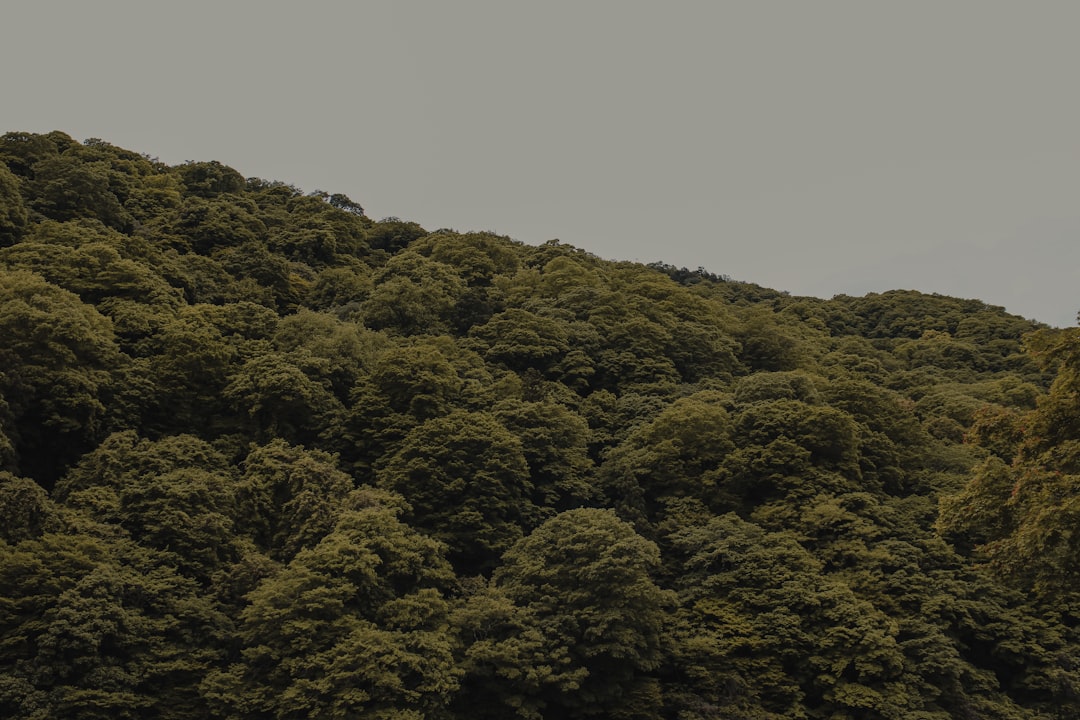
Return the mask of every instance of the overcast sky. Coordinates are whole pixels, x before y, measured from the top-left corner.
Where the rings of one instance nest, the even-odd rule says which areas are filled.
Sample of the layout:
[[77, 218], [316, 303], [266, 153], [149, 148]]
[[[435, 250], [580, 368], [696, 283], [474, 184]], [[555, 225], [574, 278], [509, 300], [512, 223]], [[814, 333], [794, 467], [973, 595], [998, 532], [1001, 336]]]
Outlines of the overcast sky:
[[665, 2], [450, 0], [348, 2], [128, 1], [61, 2], [6, 0], [0, 18], [0, 131], [65, 131], [80, 140], [93, 136], [171, 163], [218, 159], [242, 173], [351, 196], [373, 217], [399, 216], [433, 229], [493, 230], [531, 244], [556, 238], [605, 257], [698, 267], [782, 290], [821, 297], [905, 288], [977, 298], [1054, 325], [1074, 325], [1080, 304], [1080, 3], [984, 0]]

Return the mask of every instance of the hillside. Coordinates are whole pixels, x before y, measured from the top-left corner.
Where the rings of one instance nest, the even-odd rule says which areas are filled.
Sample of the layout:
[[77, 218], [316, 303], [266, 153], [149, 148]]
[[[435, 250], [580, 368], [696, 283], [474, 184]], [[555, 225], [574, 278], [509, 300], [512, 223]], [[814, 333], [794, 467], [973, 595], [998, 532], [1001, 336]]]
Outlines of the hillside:
[[216, 161], [171, 166], [96, 139], [80, 143], [58, 132], [0, 136], [0, 718], [734, 718], [999, 719], [1080, 717], [1080, 498], [1080, 330], [1053, 331], [978, 301], [901, 291], [826, 300], [798, 297], [703, 270], [607, 261], [556, 240], [534, 248], [491, 233], [435, 230], [394, 218], [374, 222], [351, 198], [245, 176]]

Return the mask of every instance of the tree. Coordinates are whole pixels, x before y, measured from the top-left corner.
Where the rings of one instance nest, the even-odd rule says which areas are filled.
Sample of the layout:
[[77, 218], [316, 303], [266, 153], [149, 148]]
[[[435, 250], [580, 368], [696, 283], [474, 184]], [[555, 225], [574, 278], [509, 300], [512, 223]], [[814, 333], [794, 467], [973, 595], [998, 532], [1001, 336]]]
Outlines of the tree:
[[263, 581], [248, 597], [237, 636], [243, 646], [238, 662], [208, 676], [201, 689], [217, 714], [235, 718], [373, 717], [403, 719], [439, 715], [459, 683], [445, 622], [448, 608], [442, 594], [454, 580], [440, 544], [397, 521], [398, 510], [360, 490], [348, 502], [333, 531], [312, 548], [301, 550], [285, 569]]
[[509, 432], [520, 440], [533, 490], [532, 501], [546, 512], [551, 514], [593, 503], [599, 499], [599, 490], [593, 483], [593, 464], [587, 453], [587, 444], [590, 432], [584, 419], [564, 406], [549, 400], [542, 402], [506, 400], [493, 407], [493, 414]]
[[610, 510], [576, 508], [551, 518], [508, 551], [494, 577], [497, 586], [524, 612], [528, 628], [541, 636], [525, 665], [542, 671], [551, 664], [558, 668], [536, 690], [532, 702], [545, 716], [575, 718], [603, 713], [610, 716], [647, 717], [659, 710], [659, 691], [651, 674], [659, 667], [664, 656], [665, 614], [674, 598], [654, 584], [651, 575], [661, 562], [657, 546], [641, 537]]
[[364, 210], [359, 204], [353, 201], [346, 195], [339, 193], [334, 193], [329, 196], [328, 201], [331, 206], [352, 214], [360, 216], [364, 216]]
[[305, 353], [296, 352], [288, 354], [270, 353], [249, 359], [231, 375], [222, 395], [238, 411], [249, 418], [253, 436], [262, 442], [277, 437], [296, 443], [313, 443], [332, 418], [339, 414], [341, 406], [332, 393], [328, 382], [322, 382], [309, 376], [303, 365], [324, 365]]
[[238, 198], [227, 199], [216, 197], [205, 199], [198, 197], [188, 197], [180, 209], [170, 231], [185, 239], [190, 249], [199, 254], [209, 255], [215, 250], [227, 247], [237, 247], [249, 242], [252, 246], [261, 244], [267, 233], [266, 225], [258, 218], [258, 209], [253, 202]]
[[15, 243], [22, 237], [28, 221], [28, 215], [20, 192], [18, 178], [9, 171], [6, 166], [0, 163], [0, 248]]
[[377, 474], [379, 485], [402, 495], [411, 507], [406, 519], [448, 545], [451, 559], [462, 574], [488, 572], [495, 567], [501, 555], [539, 521], [539, 510], [531, 500], [533, 488], [520, 440], [512, 435], [489, 414], [459, 411], [429, 420], [411, 431]]
[[415, 222], [408, 222], [395, 218], [388, 218], [373, 224], [368, 234], [368, 241], [373, 249], [389, 253], [396, 253], [406, 248], [414, 241], [426, 235], [427, 231]]
[[311, 309], [319, 311], [328, 311], [345, 316], [353, 314], [359, 310], [360, 303], [368, 297], [373, 288], [369, 270], [362, 271], [356, 268], [346, 267], [330, 267], [319, 272], [307, 293], [304, 304]]
[[0, 684], [0, 714], [15, 719], [59, 718], [112, 720], [152, 716], [168, 720], [191, 720], [206, 716], [208, 711], [198, 694], [198, 684], [210, 667], [219, 661], [230, 624], [192, 580], [179, 576], [167, 561], [123, 539], [111, 538], [91, 525], [87, 533], [47, 533], [12, 546], [0, 542], [0, 583], [5, 589], [0, 614], [0, 665], [6, 669]]
[[245, 421], [230, 411], [224, 392], [235, 374], [250, 357], [269, 351], [269, 339], [277, 327], [277, 315], [271, 310], [248, 301], [221, 305], [197, 304], [183, 307], [156, 334], [139, 346], [147, 357], [143, 364], [154, 392], [143, 399], [143, 425], [147, 433], [194, 432], [209, 438], [224, 432], [235, 432]]
[[512, 240], [489, 233], [471, 233], [461, 234], [443, 230], [428, 235], [415, 243], [412, 248], [436, 261], [450, 265], [457, 269], [459, 275], [471, 286], [487, 286], [492, 284], [496, 275], [509, 276], [515, 273], [519, 266], [518, 256]]
[[469, 334], [485, 343], [484, 357], [489, 361], [501, 363], [518, 372], [531, 368], [545, 373], [570, 350], [569, 336], [563, 323], [520, 309], [512, 308], [494, 316], [485, 324], [473, 327]]
[[96, 218], [106, 225], [124, 231], [130, 229], [133, 219], [124, 209], [114, 190], [109, 165], [102, 161], [84, 162], [71, 154], [65, 153], [58, 156], [41, 160], [33, 166], [34, 177], [31, 182], [32, 208], [46, 217], [56, 220], [66, 220], [85, 217]]
[[782, 326], [775, 317], [765, 311], [755, 310], [747, 314], [744, 324], [736, 336], [742, 348], [737, 354], [741, 362], [752, 370], [779, 371], [794, 370], [804, 363], [804, 351], [799, 341], [789, 329]]
[[684, 562], [678, 580], [680, 599], [679, 626], [673, 644], [676, 666], [688, 693], [680, 702], [709, 707], [713, 717], [824, 717], [869, 718], [902, 717], [903, 712], [917, 709], [921, 701], [897, 682], [905, 663], [896, 643], [897, 627], [868, 603], [858, 600], [843, 583], [822, 576], [819, 563], [787, 533], [769, 533], [731, 514], [710, 519], [705, 525], [678, 529], [671, 541]]
[[347, 401], [350, 392], [365, 368], [371, 364], [375, 354], [375, 335], [353, 322], [344, 322], [327, 313], [314, 312], [305, 308], [281, 319], [273, 338], [275, 348], [286, 353], [303, 352], [312, 361], [297, 363], [311, 371], [321, 366], [325, 368], [320, 373], [320, 379], [328, 379], [336, 398]]
[[403, 335], [414, 335], [423, 333], [438, 334], [447, 332], [458, 302], [465, 290], [465, 284], [451, 266], [431, 260], [409, 250], [395, 256], [374, 276], [375, 286], [369, 298], [360, 307], [366, 325], [375, 329], [393, 330]]
[[35, 232], [16, 246], [4, 249], [1, 256], [7, 265], [26, 269], [38, 273], [54, 284], [74, 292], [87, 303], [109, 306], [109, 298], [121, 298], [139, 301], [148, 305], [166, 305], [171, 311], [177, 307], [182, 294], [177, 288], [171, 287], [152, 263], [162, 261], [160, 257], [138, 257], [142, 248], [132, 248], [123, 235], [107, 229], [92, 221], [72, 221], [67, 223], [45, 222], [35, 227]]
[[302, 549], [313, 547], [335, 526], [346, 498], [353, 488], [352, 478], [337, 469], [334, 457], [322, 452], [291, 445], [279, 438], [252, 451], [244, 461], [242, 475], [237, 484], [238, 524], [255, 539], [257, 545], [277, 561], [288, 562]]
[[1027, 341], [1042, 366], [1057, 372], [1049, 393], [1027, 417], [1019, 450], [1010, 467], [995, 458], [976, 469], [964, 490], [943, 498], [939, 529], [966, 550], [974, 546], [1006, 578], [1041, 597], [1061, 600], [1076, 597], [1075, 568], [1080, 560], [1080, 536], [1073, 531], [1080, 519], [1080, 414], [1077, 410], [1080, 393], [1080, 331], [1073, 329], [1037, 333]]
[[123, 364], [109, 320], [70, 293], [29, 272], [0, 270], [0, 337], [6, 338], [0, 349], [0, 395], [6, 403], [10, 424], [0, 429], [14, 444], [21, 472], [49, 487], [68, 464], [100, 438], [113, 388], [112, 373]]
[[351, 391], [342, 429], [325, 438], [328, 445], [336, 450], [363, 475], [371, 472], [377, 461], [384, 461], [396, 450], [409, 431], [424, 421], [444, 415], [469, 404], [468, 388], [478, 388], [488, 393], [495, 384], [478, 356], [462, 351], [447, 339], [421, 338], [386, 347], [376, 355], [369, 376], [361, 375]]
[[66, 505], [82, 511], [97, 521], [119, 526], [138, 544], [156, 551], [162, 558], [170, 558], [179, 572], [208, 586], [216, 573], [238, 558], [239, 550], [233, 522], [237, 515], [233, 472], [225, 458], [206, 442], [189, 435], [170, 436], [157, 440], [140, 439], [133, 430], [110, 435], [99, 447], [86, 455], [56, 486], [55, 496]]
[[11, 172], [19, 178], [33, 179], [33, 167], [39, 161], [59, 155], [60, 150], [71, 146], [76, 141], [62, 133], [50, 133], [45, 135], [23, 132], [8, 132], [0, 137], [0, 161], [6, 163]]
[[46, 492], [40, 485], [29, 479], [18, 477], [6, 471], [0, 471], [0, 540], [14, 545], [22, 541], [39, 537], [47, 530], [56, 530], [59, 525], [59, 513]]
[[781, 498], [787, 503], [825, 491], [837, 493], [859, 489], [861, 480], [858, 447], [858, 427], [849, 415], [832, 407], [814, 405], [792, 400], [751, 403], [734, 417], [734, 441], [737, 449], [725, 461], [729, 489], [747, 504], [753, 505], [766, 500]]
[[734, 501], [726, 486], [725, 460], [734, 449], [732, 421], [722, 403], [724, 397], [714, 392], [706, 391], [676, 401], [651, 420], [638, 426], [622, 444], [611, 452], [600, 473], [609, 501], [629, 517], [642, 522], [656, 521], [663, 500], [682, 497], [697, 498], [713, 509], [730, 509]]
[[245, 182], [243, 176], [236, 170], [217, 161], [208, 162], [189, 162], [179, 166], [175, 170], [181, 179], [188, 194], [206, 198], [216, 197], [222, 194], [238, 194], [245, 188]]
[[540, 720], [547, 705], [543, 694], [555, 690], [573, 691], [588, 672], [582, 667], [569, 667], [566, 653], [553, 654], [540, 626], [526, 609], [514, 603], [502, 588], [485, 581], [477, 587], [470, 587], [467, 594], [456, 604], [450, 618], [460, 648], [461, 688], [453, 700], [453, 708], [457, 717], [489, 718], [493, 720], [512, 716], [530, 720]]

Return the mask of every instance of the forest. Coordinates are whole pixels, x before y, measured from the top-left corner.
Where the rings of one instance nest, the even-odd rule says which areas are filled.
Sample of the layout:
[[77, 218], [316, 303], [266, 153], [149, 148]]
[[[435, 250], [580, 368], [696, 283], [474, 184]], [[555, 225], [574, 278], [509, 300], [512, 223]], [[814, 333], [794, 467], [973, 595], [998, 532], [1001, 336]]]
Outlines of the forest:
[[213, 160], [172, 166], [97, 139], [12, 131], [0, 137], [0, 717], [14, 719], [344, 719], [999, 720], [1080, 719], [1080, 329], [1051, 329], [980, 301], [899, 290], [827, 300], [798, 297], [706, 270], [605, 260], [556, 240], [534, 247], [491, 232], [432, 231], [398, 217], [375, 221], [350, 197], [253, 177]]

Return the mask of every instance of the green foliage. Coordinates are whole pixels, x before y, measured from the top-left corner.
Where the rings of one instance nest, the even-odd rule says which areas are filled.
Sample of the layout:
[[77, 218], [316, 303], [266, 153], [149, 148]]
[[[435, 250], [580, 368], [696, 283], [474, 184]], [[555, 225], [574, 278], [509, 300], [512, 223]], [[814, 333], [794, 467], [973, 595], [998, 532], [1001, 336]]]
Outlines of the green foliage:
[[221, 715], [238, 718], [375, 717], [413, 717], [437, 713], [457, 688], [458, 673], [445, 629], [447, 606], [440, 592], [454, 577], [442, 556], [443, 547], [400, 523], [395, 510], [378, 503], [369, 506], [359, 497], [317, 545], [301, 551], [284, 569], [265, 580], [248, 595], [249, 605], [242, 611], [237, 635], [243, 647], [238, 662], [209, 675], [201, 688], [211, 706]]
[[4, 161], [12, 173], [20, 178], [29, 179], [33, 177], [33, 167], [38, 161], [56, 156], [60, 153], [56, 140], [68, 146], [73, 145], [74, 141], [68, 136], [61, 133], [37, 134], [22, 132], [9, 132], [0, 137], [0, 160]]
[[0, 471], [0, 539], [14, 546], [22, 541], [40, 537], [47, 529], [56, 530], [59, 522], [58, 513], [47, 493], [42, 487], [30, 479], [17, 477], [8, 472]]
[[305, 372], [316, 373], [320, 380], [329, 382], [330, 388], [338, 399], [345, 401], [365, 367], [369, 366], [375, 355], [375, 341], [372, 335], [356, 324], [341, 322], [327, 314], [301, 309], [296, 313], [282, 318], [273, 337], [275, 348], [296, 358], [298, 364], [306, 368]]
[[798, 340], [790, 333], [783, 332], [775, 318], [761, 310], [749, 315], [738, 337], [741, 347], [739, 358], [750, 370], [785, 371], [797, 369], [803, 362]]
[[314, 369], [308, 370], [305, 365], [320, 365], [315, 358], [277, 353], [268, 353], [248, 360], [231, 376], [221, 395], [241, 414], [247, 416], [251, 423], [250, 433], [259, 440], [266, 440], [276, 437], [299, 443], [307, 443], [316, 439], [327, 423], [327, 417], [342, 409], [328, 384], [311, 377]]
[[588, 717], [602, 712], [617, 716], [656, 713], [659, 698], [649, 673], [661, 665], [666, 611], [674, 599], [654, 583], [650, 574], [660, 566], [659, 550], [609, 511], [597, 509], [568, 510], [547, 521], [508, 551], [495, 577], [496, 585], [515, 606], [521, 608], [526, 666], [549, 666], [537, 683], [525, 668], [519, 670], [524, 682], [512, 684], [506, 703], [515, 707], [521, 695], [526, 698], [518, 713], [524, 716]]
[[4, 165], [0, 164], [0, 247], [15, 243], [21, 238], [28, 221], [28, 215], [20, 193], [18, 179]]
[[412, 248], [435, 261], [452, 266], [469, 285], [487, 286], [491, 284], [497, 275], [513, 275], [519, 267], [518, 256], [509, 239], [486, 233], [476, 233], [460, 234], [441, 231], [427, 236], [414, 244]]
[[176, 172], [181, 179], [188, 194], [200, 197], [215, 197], [224, 193], [233, 194], [240, 193], [246, 185], [243, 176], [232, 168], [215, 161], [209, 162], [189, 162], [176, 168]]
[[396, 217], [374, 223], [350, 197], [253, 178], [214, 161], [172, 167], [104, 142], [57, 133], [0, 135], [0, 718], [416, 718], [821, 719], [1077, 718], [1080, 714], [1080, 598], [1075, 587], [1080, 517], [1080, 333], [1046, 329], [981, 302], [905, 291], [821, 300], [799, 297], [706, 272], [605, 260], [554, 240], [534, 248], [492, 233], [432, 232]]
[[569, 337], [563, 323], [521, 309], [511, 308], [493, 317], [486, 323], [471, 330], [469, 335], [482, 341], [486, 347], [483, 354], [486, 359], [520, 372], [530, 369], [545, 373], [551, 370], [570, 350]]
[[677, 549], [686, 556], [680, 591], [680, 609], [675, 654], [688, 685], [681, 701], [747, 717], [902, 717], [910, 699], [899, 680], [905, 663], [897, 643], [898, 627], [840, 582], [821, 575], [820, 565], [787, 533], [770, 534], [729, 514], [712, 519], [706, 526], [680, 530], [674, 538]]
[[397, 218], [387, 218], [373, 225], [369, 234], [369, 242], [372, 248], [390, 253], [396, 253], [406, 248], [414, 241], [428, 234], [421, 226], [413, 222], [402, 221]]
[[231, 630], [228, 621], [192, 581], [182, 578], [166, 563], [124, 541], [100, 540], [84, 535], [48, 533], [13, 547], [0, 542], [0, 586], [6, 588], [0, 616], [0, 663], [6, 670], [0, 690], [0, 710], [9, 718], [133, 718], [150, 716], [175, 719], [205, 717], [207, 710], [197, 690], [200, 679], [223, 654], [223, 642]]
[[[960, 492], [943, 498], [939, 529], [966, 550], [977, 549], [1003, 576], [1041, 596], [1075, 600], [1077, 593], [1073, 575], [1080, 558], [1080, 539], [1071, 531], [1080, 519], [1080, 414], [1076, 413], [1080, 376], [1080, 334], [1074, 329], [1062, 331], [1043, 331], [1031, 337], [1029, 342], [1043, 366], [1057, 372], [1049, 393], [1039, 401], [1038, 408], [1024, 416], [999, 415], [998, 421], [984, 414], [975, 430], [977, 438], [1005, 460], [1012, 460], [1011, 468], [995, 457], [978, 469]], [[1076, 617], [1076, 610], [1068, 609], [1069, 616]]]
[[724, 461], [734, 450], [732, 421], [723, 404], [724, 396], [707, 391], [677, 400], [652, 420], [637, 427], [624, 442], [610, 453], [602, 470], [609, 503], [638, 522], [656, 519], [662, 499], [694, 497], [712, 508], [730, 508], [733, 500], [725, 486]]
[[412, 508], [406, 519], [447, 544], [456, 567], [465, 575], [491, 570], [504, 552], [538, 521], [541, 513], [533, 501], [534, 487], [520, 440], [512, 435], [489, 414], [459, 411], [429, 420], [418, 426], [405, 437], [400, 447], [378, 472], [379, 485], [401, 494]]
[[598, 493], [592, 482], [593, 464], [587, 453], [588, 426], [581, 417], [566, 407], [551, 401], [533, 402], [506, 400], [495, 406], [494, 414], [502, 425], [520, 440], [534, 494], [533, 499], [537, 506], [546, 510], [558, 512], [596, 501]]
[[408, 336], [423, 333], [440, 334], [448, 331], [458, 301], [465, 292], [464, 282], [451, 266], [431, 260], [419, 254], [407, 251], [394, 256], [374, 277], [375, 286], [370, 296], [360, 307], [366, 325], [375, 329], [389, 329]]
[[291, 445], [279, 439], [251, 452], [244, 461], [243, 473], [236, 487], [238, 507], [238, 524], [251, 535], [259, 546], [276, 560], [289, 561], [303, 548], [313, 547], [333, 528], [342, 509], [342, 505], [353, 488], [352, 480], [337, 468], [333, 457], [325, 453]]
[[191, 436], [172, 436], [155, 441], [141, 440], [132, 430], [112, 435], [90, 453], [57, 484], [55, 494], [59, 500], [101, 521], [118, 525], [137, 543], [156, 550], [164, 557], [170, 557], [179, 571], [208, 584], [213, 574], [238, 556], [233, 520], [236, 515], [232, 471], [224, 457], [203, 441]]
[[794, 399], [752, 403], [734, 417], [734, 437], [736, 448], [725, 460], [725, 469], [730, 492], [748, 506], [778, 499], [786, 503], [795, 503], [821, 491], [837, 493], [860, 489], [864, 479], [861, 474], [859, 448], [859, 428], [850, 415], [833, 407], [812, 405]]
[[121, 234], [89, 221], [64, 223], [47, 222], [36, 226], [34, 234], [15, 246], [0, 250], [0, 262], [12, 269], [25, 269], [41, 275], [51, 283], [77, 294], [83, 302], [93, 305], [113, 321], [114, 331], [123, 343], [133, 343], [151, 334], [165, 322], [167, 315], [176, 312], [182, 301], [182, 293], [159, 274], [167, 259], [150, 249], [129, 241]]
[[352, 462], [362, 474], [369, 472], [377, 459], [384, 457], [399, 443], [410, 430], [423, 421], [446, 414], [462, 400], [465, 380], [443, 348], [429, 342], [421, 342], [413, 345], [391, 347], [375, 357], [370, 375], [360, 376], [349, 397], [350, 410], [346, 414], [344, 427], [335, 438], [342, 457]]
[[84, 452], [103, 431], [107, 403], [113, 391], [112, 370], [122, 363], [110, 322], [92, 306], [82, 303], [78, 297], [29, 272], [0, 270], [0, 336], [6, 339], [0, 347], [0, 396], [5, 400], [7, 421], [1, 429], [13, 444], [21, 472], [44, 483], [52, 483], [67, 464]]
[[308, 291], [306, 302], [307, 306], [315, 310], [325, 310], [343, 313], [358, 310], [360, 303], [368, 297], [373, 287], [373, 283], [368, 275], [353, 267], [335, 267], [325, 269], [317, 274]]
[[215, 418], [225, 416], [222, 393], [228, 381], [228, 373], [244, 344], [242, 333], [231, 334], [222, 322], [224, 313], [222, 309], [204, 305], [190, 305], [185, 307], [145, 344], [146, 373], [153, 386], [152, 392], [144, 399], [143, 422], [152, 433], [179, 432], [189, 428], [199, 433], [215, 424]]

